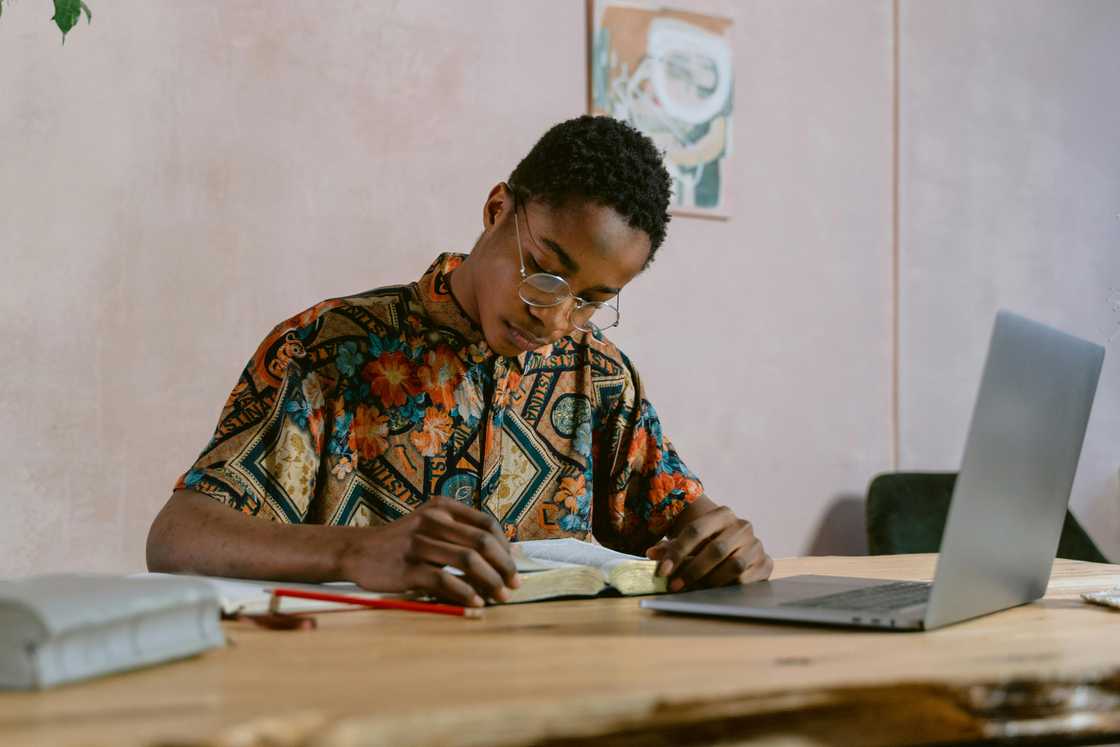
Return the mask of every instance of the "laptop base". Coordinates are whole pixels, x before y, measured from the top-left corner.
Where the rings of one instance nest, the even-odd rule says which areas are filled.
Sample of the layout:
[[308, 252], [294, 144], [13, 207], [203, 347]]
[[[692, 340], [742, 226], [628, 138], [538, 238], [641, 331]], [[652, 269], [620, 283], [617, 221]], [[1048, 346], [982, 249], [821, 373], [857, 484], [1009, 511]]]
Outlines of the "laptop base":
[[749, 618], [760, 621], [795, 622], [903, 631], [923, 630], [926, 605], [921, 603], [893, 609], [850, 609], [798, 605], [842, 593], [870, 589], [903, 582], [893, 580], [811, 575], [801, 575], [741, 586], [737, 585], [691, 591], [644, 599], [639, 604], [644, 608], [667, 612], [725, 617]]

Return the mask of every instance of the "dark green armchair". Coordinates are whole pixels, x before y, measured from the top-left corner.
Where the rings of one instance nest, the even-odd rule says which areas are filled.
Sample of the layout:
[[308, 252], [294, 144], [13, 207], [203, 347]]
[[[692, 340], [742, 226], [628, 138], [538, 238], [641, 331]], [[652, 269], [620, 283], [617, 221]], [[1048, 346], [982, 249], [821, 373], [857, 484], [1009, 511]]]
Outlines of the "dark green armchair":
[[[866, 522], [868, 538], [868, 551], [871, 555], [938, 552], [940, 545], [957, 473], [912, 473], [902, 472], [881, 474], [875, 477], [869, 486], [866, 507]], [[1108, 561], [1071, 513], [1067, 511], [1057, 551], [1058, 557], [1104, 563]]]

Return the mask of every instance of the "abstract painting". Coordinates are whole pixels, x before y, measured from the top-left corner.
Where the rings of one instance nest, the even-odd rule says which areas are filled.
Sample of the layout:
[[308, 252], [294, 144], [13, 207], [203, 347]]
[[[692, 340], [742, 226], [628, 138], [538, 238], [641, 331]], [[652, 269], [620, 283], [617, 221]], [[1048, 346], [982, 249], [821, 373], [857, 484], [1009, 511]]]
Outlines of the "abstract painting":
[[621, 0], [595, 0], [591, 5], [591, 111], [627, 121], [651, 138], [664, 154], [664, 161], [673, 181], [672, 212], [726, 218], [728, 162], [731, 150], [733, 98], [733, 72], [728, 19]]

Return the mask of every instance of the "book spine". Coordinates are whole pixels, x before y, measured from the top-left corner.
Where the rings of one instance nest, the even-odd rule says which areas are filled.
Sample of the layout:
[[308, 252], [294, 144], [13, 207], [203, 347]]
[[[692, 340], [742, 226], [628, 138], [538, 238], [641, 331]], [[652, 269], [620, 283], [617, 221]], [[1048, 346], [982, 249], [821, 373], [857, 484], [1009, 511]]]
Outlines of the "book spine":
[[211, 648], [224, 645], [218, 606], [214, 600], [204, 599], [191, 604], [141, 614], [102, 625], [77, 629], [49, 639], [30, 651], [33, 661], [33, 681], [27, 684], [34, 689], [43, 689], [59, 684], [131, 669], [194, 655]]

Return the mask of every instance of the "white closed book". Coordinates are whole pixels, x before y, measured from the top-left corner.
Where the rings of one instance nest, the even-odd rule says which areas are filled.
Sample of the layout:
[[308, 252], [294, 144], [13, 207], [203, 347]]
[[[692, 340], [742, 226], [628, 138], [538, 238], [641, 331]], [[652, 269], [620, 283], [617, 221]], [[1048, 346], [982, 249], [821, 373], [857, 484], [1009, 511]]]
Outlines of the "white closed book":
[[219, 597], [211, 586], [198, 580], [170, 577], [138, 578], [80, 574], [59, 574], [0, 581], [0, 689], [41, 689], [67, 682], [191, 656], [226, 643], [220, 625]]

